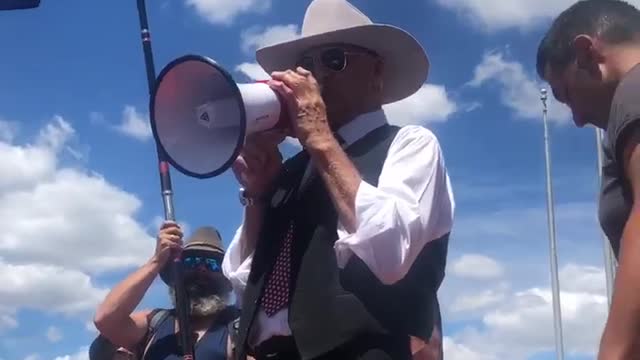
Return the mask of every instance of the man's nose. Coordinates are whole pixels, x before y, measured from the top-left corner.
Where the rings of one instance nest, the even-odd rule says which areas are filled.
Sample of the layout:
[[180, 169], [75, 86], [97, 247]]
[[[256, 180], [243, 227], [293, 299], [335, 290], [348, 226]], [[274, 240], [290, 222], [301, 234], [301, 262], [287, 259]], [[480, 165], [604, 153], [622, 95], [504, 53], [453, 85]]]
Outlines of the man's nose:
[[200, 272], [205, 272], [207, 271], [207, 267], [205, 265], [201, 264], [199, 264], [196, 268], [197, 271]]

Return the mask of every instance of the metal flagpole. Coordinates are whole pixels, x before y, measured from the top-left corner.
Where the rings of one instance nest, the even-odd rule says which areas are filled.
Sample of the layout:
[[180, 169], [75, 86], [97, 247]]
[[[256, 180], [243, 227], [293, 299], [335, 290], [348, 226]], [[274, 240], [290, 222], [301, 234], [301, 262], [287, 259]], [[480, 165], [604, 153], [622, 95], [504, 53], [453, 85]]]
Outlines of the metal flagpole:
[[557, 255], [555, 231], [555, 218], [553, 200], [553, 190], [551, 176], [551, 163], [549, 145], [549, 134], [547, 116], [547, 93], [546, 89], [541, 89], [541, 99], [543, 107], [544, 141], [545, 151], [546, 173], [547, 207], [547, 215], [549, 236], [552, 289], [554, 324], [555, 335], [556, 355], [558, 360], [564, 360], [564, 350], [562, 328], [562, 321], [560, 301], [559, 279], [558, 274]]
[[[166, 266], [171, 266], [171, 270], [175, 292], [176, 303], [175, 307], [179, 330], [179, 342], [182, 352], [182, 358], [185, 360], [194, 360], [194, 352], [189, 321], [189, 306], [183, 280], [183, 270], [180, 256], [175, 256]], [[147, 16], [145, 0], [137, 0], [137, 6], [145, 64], [149, 94], [151, 95], [155, 85], [156, 77], [151, 44], [151, 39]], [[160, 146], [156, 143], [162, 199], [163, 200], [165, 220], [172, 221], [176, 221], [173, 204], [173, 192], [169, 164], [167, 160], [167, 156]]]
[[[617, 264], [609, 240], [601, 230], [603, 242], [603, 247], [605, 268], [606, 284], [608, 303], [609, 308], [612, 300], [613, 288]], [[597, 157], [597, 161], [599, 182], [599, 186], [602, 186], [602, 182], [603, 152], [603, 145], [602, 141], [603, 137], [603, 130], [598, 128], [596, 130]]]

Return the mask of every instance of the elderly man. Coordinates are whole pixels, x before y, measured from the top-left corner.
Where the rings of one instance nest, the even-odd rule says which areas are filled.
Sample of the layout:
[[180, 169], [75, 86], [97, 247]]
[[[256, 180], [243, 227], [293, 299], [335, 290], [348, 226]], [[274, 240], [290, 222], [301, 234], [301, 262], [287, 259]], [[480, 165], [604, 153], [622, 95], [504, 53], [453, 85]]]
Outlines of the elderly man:
[[538, 74], [549, 82], [556, 98], [571, 108], [576, 126], [581, 127], [590, 124], [605, 130], [603, 176], [599, 206], [600, 223], [611, 244], [619, 263], [610, 313], [600, 345], [599, 360], [636, 359], [640, 353], [640, 275], [638, 268], [640, 257], [640, 10], [625, 2], [616, 0], [605, 1], [587, 0], [577, 2], [558, 16], [540, 44], [537, 59]]
[[159, 275], [168, 286], [171, 299], [175, 306], [174, 282], [167, 264], [173, 256], [180, 256], [183, 263], [185, 287], [190, 305], [190, 324], [194, 340], [194, 354], [196, 358], [215, 360], [228, 360], [233, 358], [233, 344], [230, 330], [233, 322], [239, 314], [236, 308], [227, 305], [232, 286], [222, 273], [220, 265], [224, 256], [221, 238], [217, 230], [211, 227], [198, 228], [182, 248], [182, 230], [175, 222], [165, 222], [158, 235], [156, 250], [150, 260], [119, 284], [114, 287], [97, 310], [94, 322], [101, 334], [91, 347], [91, 359], [113, 358], [116, 347], [121, 347], [133, 354], [140, 360], [160, 360], [182, 358], [182, 351], [179, 346], [177, 320], [173, 309], [168, 310], [160, 309], [132, 312], [138, 305], [154, 279]]
[[307, 9], [300, 39], [258, 49], [257, 60], [272, 77], [270, 84], [286, 101], [291, 119], [291, 135], [300, 141], [304, 150], [284, 163], [277, 147], [284, 135], [276, 133], [260, 134], [249, 140], [233, 168], [241, 186], [241, 198], [245, 208], [244, 221], [233, 240], [223, 263], [223, 270], [235, 286], [242, 301], [238, 340], [238, 353], [241, 358], [247, 353], [261, 359], [411, 359], [411, 335], [428, 342], [434, 325], [436, 293], [443, 278], [448, 238], [453, 222], [454, 202], [443, 155], [438, 140], [431, 131], [419, 126], [391, 127], [381, 105], [404, 99], [414, 93], [425, 83], [429, 67], [427, 56], [417, 41], [403, 30], [390, 26], [375, 24], [345, 0], [313, 0]]

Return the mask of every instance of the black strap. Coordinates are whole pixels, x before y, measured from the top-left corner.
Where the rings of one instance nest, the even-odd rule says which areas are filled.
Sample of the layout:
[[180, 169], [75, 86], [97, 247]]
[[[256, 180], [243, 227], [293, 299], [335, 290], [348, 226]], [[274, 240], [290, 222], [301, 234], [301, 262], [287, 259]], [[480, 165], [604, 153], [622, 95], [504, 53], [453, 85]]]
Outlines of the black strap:
[[235, 359], [237, 355], [236, 351], [239, 337], [240, 319], [239, 317], [234, 320], [228, 323], [227, 327], [229, 339], [230, 339], [231, 345], [232, 358]]
[[150, 320], [149, 327], [152, 333], [155, 333], [159, 325], [163, 322], [165, 318], [169, 315], [170, 311], [165, 309], [155, 309], [152, 313], [153, 315]]
[[148, 329], [143, 340], [138, 348], [137, 354], [139, 354], [139, 359], [144, 359], [149, 343], [153, 338], [159, 327], [166, 319], [170, 315], [172, 311], [165, 309], [154, 309], [148, 316], [149, 322]]

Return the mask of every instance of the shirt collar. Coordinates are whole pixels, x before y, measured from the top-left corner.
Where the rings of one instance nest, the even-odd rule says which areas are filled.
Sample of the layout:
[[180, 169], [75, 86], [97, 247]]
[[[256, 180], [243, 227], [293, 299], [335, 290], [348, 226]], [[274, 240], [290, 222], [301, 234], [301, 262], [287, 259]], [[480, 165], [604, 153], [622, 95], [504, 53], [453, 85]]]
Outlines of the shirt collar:
[[370, 132], [387, 123], [387, 119], [383, 110], [378, 110], [360, 115], [341, 127], [337, 130], [337, 134], [344, 140], [343, 147], [349, 146]]

